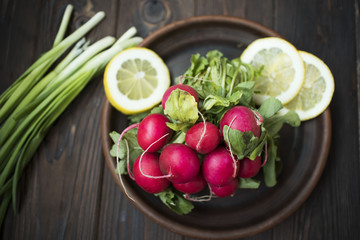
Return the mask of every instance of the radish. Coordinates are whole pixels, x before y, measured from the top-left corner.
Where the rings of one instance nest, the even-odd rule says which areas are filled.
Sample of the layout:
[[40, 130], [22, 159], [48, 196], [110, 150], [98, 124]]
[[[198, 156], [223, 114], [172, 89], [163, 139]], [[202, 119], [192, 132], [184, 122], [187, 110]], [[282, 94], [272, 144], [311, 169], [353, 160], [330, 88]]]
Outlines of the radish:
[[240, 131], [243, 132], [251, 131], [254, 135], [256, 137], [260, 137], [261, 131], [260, 125], [261, 125], [263, 120], [260, 114], [244, 106], [237, 106], [233, 107], [224, 114], [220, 121], [220, 126], [221, 134], [223, 134], [223, 129], [225, 125], [229, 126], [231, 129], [235, 129]]
[[236, 191], [238, 187], [238, 180], [239, 179], [235, 178], [227, 184], [222, 186], [216, 186], [209, 184], [210, 191], [216, 196], [218, 197], [222, 197], [233, 196]]
[[237, 175], [237, 173], [239, 162], [233, 160], [233, 157], [229, 151], [223, 146], [221, 146], [205, 156], [203, 161], [202, 170], [203, 175], [205, 179], [209, 184], [217, 186], [222, 186], [227, 184], [231, 182]]
[[[155, 152], [159, 150], [169, 141], [171, 137], [172, 131], [169, 127], [167, 127], [166, 123], [169, 122], [168, 118], [161, 114], [154, 113], [147, 116], [139, 123], [132, 124], [122, 131], [119, 138], [117, 142], [117, 147], [116, 160], [119, 165], [119, 146], [124, 134], [134, 128], [138, 128], [137, 137], [137, 141], [140, 147], [146, 152]], [[130, 166], [129, 157], [127, 157], [127, 168], [129, 175], [131, 179], [136, 180], [132, 175], [130, 170]], [[119, 178], [122, 186], [123, 184], [122, 179], [119, 173]]]
[[188, 182], [184, 183], [173, 183], [173, 186], [178, 190], [184, 193], [188, 194], [192, 194], [197, 193], [204, 189], [207, 184], [205, 180], [201, 174], [198, 174], [197, 176]]
[[253, 160], [249, 159], [250, 158], [245, 158], [239, 161], [240, 163], [239, 168], [238, 177], [243, 178], [249, 178], [254, 177], [258, 173], [260, 169], [262, 164], [261, 162], [261, 158], [262, 157], [258, 156]]
[[192, 126], [186, 133], [185, 140], [186, 144], [199, 153], [204, 154], [206, 154], [214, 150], [219, 144], [221, 140], [221, 135], [219, 130], [216, 125], [213, 124], [209, 122], [201, 122]]
[[162, 178], [162, 173], [159, 166], [159, 155], [156, 153], [144, 153], [137, 158], [133, 166], [133, 175], [137, 184], [144, 190], [149, 193], [158, 193], [163, 191], [169, 186], [170, 182], [166, 178]]
[[191, 87], [185, 84], [180, 84], [174, 85], [168, 88], [165, 92], [162, 99], [162, 106], [164, 110], [165, 108], [165, 104], [169, 97], [172, 91], [179, 89], [187, 92], [194, 97], [195, 100], [198, 104], [199, 100], [199, 97], [197, 92]]
[[[162, 114], [156, 113], [152, 113], [147, 116], [142, 120], [138, 126], [137, 140], [140, 147], [148, 152], [155, 152], [161, 149], [170, 139], [173, 131], [165, 123], [170, 122], [168, 118]], [[160, 138], [167, 134], [167, 136], [161, 139]]]
[[159, 163], [161, 171], [165, 175], [170, 175], [169, 180], [174, 183], [185, 183], [189, 181], [198, 175], [200, 170], [200, 160], [195, 152], [189, 147], [183, 144], [178, 143], [174, 143], [168, 145], [164, 147], [160, 155]]

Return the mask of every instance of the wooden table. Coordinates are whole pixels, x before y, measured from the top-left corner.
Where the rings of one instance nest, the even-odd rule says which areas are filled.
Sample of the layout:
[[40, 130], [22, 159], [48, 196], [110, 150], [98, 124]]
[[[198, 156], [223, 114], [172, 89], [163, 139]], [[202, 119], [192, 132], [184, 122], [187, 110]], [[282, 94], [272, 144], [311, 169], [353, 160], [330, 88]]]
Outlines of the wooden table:
[[[71, 22], [71, 32], [96, 12], [102, 10], [106, 12], [106, 19], [87, 36], [93, 41], [107, 35], [119, 36], [132, 25], [137, 28], [140, 36], [145, 37], [157, 29], [177, 20], [192, 16], [220, 14], [250, 19], [275, 30], [300, 49], [313, 53], [325, 61], [333, 72], [336, 88], [330, 108], [332, 115], [332, 142], [327, 165], [313, 193], [297, 211], [280, 224], [249, 239], [329, 239], [360, 239], [360, 195], [359, 122], [360, 46], [360, 19], [359, 15], [360, 1], [342, 0], [333, 1], [309, 0], [302, 1], [276, 0], [263, 1], [229, 0], [220, 1], [212, 0], [161, 1], [129, 0], [109, 0], [70, 1], [74, 6], [75, 12]], [[103, 154], [100, 129], [101, 114], [105, 98], [101, 76], [90, 83], [55, 123], [28, 166], [20, 183], [19, 212], [15, 215], [10, 207], [1, 230], [1, 239], [184, 239], [188, 239], [159, 226], [140, 213], [122, 194], [112, 178], [106, 165]], [[2, 0], [0, 6], [0, 71], [1, 75], [0, 92], [5, 90], [32, 62], [51, 47], [65, 7], [68, 1]]]

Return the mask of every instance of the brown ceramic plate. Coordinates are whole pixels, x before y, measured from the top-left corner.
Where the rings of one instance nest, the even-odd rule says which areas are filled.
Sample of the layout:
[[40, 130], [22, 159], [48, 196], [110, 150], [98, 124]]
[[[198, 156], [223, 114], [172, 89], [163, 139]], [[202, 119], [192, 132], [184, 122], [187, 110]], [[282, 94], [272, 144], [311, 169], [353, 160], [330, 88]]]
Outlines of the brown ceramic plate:
[[[250, 236], [270, 228], [282, 221], [292, 213], [306, 200], [318, 181], [326, 163], [331, 137], [331, 122], [330, 113], [327, 109], [323, 114], [315, 119], [303, 123], [299, 128], [283, 127], [281, 134], [279, 151], [283, 162], [283, 171], [278, 180], [278, 184], [273, 189], [263, 186], [256, 190], [240, 190], [231, 198], [217, 199], [204, 203], [196, 203], [195, 208], [190, 214], [181, 216], [174, 213], [161, 203], [159, 199], [137, 187], [134, 181], [124, 177], [124, 184], [128, 192], [135, 200], [134, 205], [147, 216], [157, 223], [175, 232], [189, 237], [211, 239], [223, 239], [238, 238]], [[280, 35], [265, 27], [250, 21], [233, 17], [217, 16], [203, 16], [190, 18], [173, 23], [155, 32], [146, 38], [141, 45], [148, 48], [152, 49], [160, 55], [169, 67], [172, 78], [181, 75], [190, 65], [190, 58], [192, 54], [198, 53], [205, 54], [208, 50], [219, 49], [228, 59], [239, 57], [244, 48], [257, 38]], [[114, 130], [120, 132], [127, 126], [126, 116], [113, 109], [106, 100], [103, 111], [102, 126], [101, 125], [104, 152], [107, 164], [113, 177], [123, 192], [124, 191], [115, 172], [115, 160], [108, 154], [112, 144], [108, 134]]]

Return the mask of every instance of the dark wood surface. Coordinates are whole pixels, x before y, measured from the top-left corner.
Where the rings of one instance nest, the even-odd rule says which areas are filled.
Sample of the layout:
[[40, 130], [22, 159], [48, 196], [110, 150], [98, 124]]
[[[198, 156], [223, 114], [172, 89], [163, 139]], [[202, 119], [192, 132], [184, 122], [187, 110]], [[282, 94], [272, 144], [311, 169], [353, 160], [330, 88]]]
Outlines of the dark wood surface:
[[[251, 0], [216, 1], [212, 0], [173, 0], [169, 1], [119, 0], [66, 1], [0, 0], [0, 92], [4, 91], [30, 64], [51, 47], [66, 3], [74, 4], [74, 13], [69, 30], [73, 30], [98, 11], [104, 10], [107, 18], [87, 36], [92, 41], [110, 35], [118, 37], [131, 26], [137, 27], [140, 36], [144, 37], [163, 26], [186, 17], [218, 14], [247, 18], [275, 30], [298, 48], [312, 53], [324, 60], [333, 72], [336, 88], [330, 108], [332, 117], [332, 140], [328, 161], [320, 180], [311, 195], [297, 211], [280, 224], [248, 239], [310, 239], [360, 239], [360, 180], [359, 135], [360, 33], [360, 1], [356, 0], [297, 0]], [[2, 239], [189, 239], [161, 227], [140, 213], [122, 194], [109, 173], [103, 155], [100, 128], [101, 114], [105, 98], [101, 76], [90, 83], [55, 123], [28, 166], [20, 183], [19, 213], [15, 214], [10, 208], [0, 231]]]

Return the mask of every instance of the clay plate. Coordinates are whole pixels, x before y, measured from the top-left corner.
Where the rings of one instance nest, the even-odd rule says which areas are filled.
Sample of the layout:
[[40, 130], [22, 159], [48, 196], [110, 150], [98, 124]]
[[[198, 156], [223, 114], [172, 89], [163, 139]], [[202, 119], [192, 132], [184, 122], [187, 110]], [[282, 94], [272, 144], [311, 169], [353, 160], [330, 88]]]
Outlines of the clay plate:
[[[134, 181], [124, 177], [124, 184], [128, 192], [135, 200], [134, 204], [141, 212], [154, 221], [172, 231], [189, 237], [211, 239], [231, 239], [251, 236], [274, 226], [290, 215], [306, 200], [318, 181], [326, 163], [331, 137], [331, 124], [330, 111], [326, 110], [323, 114], [315, 119], [303, 123], [299, 128], [283, 127], [281, 134], [279, 151], [283, 164], [283, 171], [278, 180], [278, 184], [273, 189], [263, 186], [256, 190], [238, 190], [233, 198], [215, 199], [206, 203], [195, 203], [195, 209], [188, 215], [178, 215], [174, 213], [161, 203], [159, 199], [137, 187]], [[253, 22], [239, 18], [220, 16], [200, 16], [179, 21], [166, 26], [150, 35], [142, 42], [141, 46], [152, 49], [160, 55], [169, 67], [173, 79], [183, 73], [190, 65], [190, 55], [197, 53], [204, 54], [210, 50], [217, 49], [230, 59], [238, 57], [246, 46], [257, 38], [272, 36], [281, 36], [272, 30]], [[121, 190], [124, 191], [115, 172], [115, 159], [108, 154], [112, 144], [108, 134], [114, 130], [120, 132], [127, 126], [127, 118], [116, 110], [106, 101], [103, 110], [101, 129], [105, 158], [111, 174]]]

